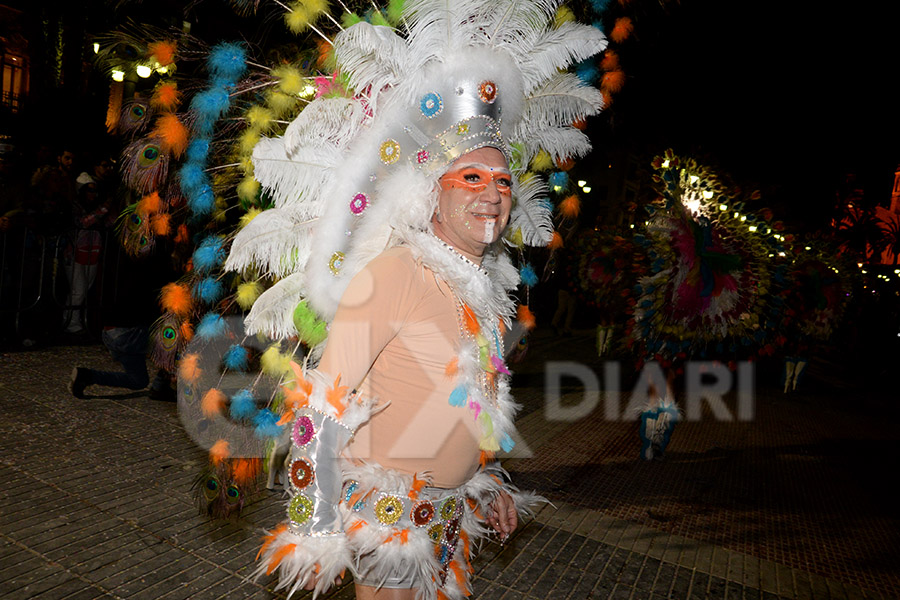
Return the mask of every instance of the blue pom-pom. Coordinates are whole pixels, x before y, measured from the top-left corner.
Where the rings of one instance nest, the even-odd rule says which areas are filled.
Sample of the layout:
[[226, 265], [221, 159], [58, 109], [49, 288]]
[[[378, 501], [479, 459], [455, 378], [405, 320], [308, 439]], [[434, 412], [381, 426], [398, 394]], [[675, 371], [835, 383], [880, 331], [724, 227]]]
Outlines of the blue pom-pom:
[[586, 60], [576, 65], [575, 70], [576, 75], [584, 82], [590, 84], [595, 82], [600, 77], [600, 70], [592, 60]]
[[248, 364], [248, 358], [249, 354], [247, 349], [238, 344], [233, 344], [225, 353], [223, 359], [223, 363], [226, 368], [230, 370], [243, 372], [247, 370]]
[[539, 281], [538, 277], [533, 268], [529, 263], [525, 263], [520, 270], [520, 278], [523, 284], [527, 286], [532, 287], [536, 285]]
[[550, 186], [554, 188], [559, 187], [563, 189], [567, 187], [569, 178], [567, 173], [563, 171], [556, 171], [558, 172], [551, 173], [549, 177], [549, 182]]
[[606, 30], [601, 20], [597, 19], [598, 20], [594, 20], [591, 24], [593, 27], [597, 29], [601, 32], [606, 33]]
[[191, 110], [196, 114], [198, 123], [203, 124], [210, 124], [216, 121], [229, 110], [231, 103], [231, 97], [226, 88], [222, 86], [217, 86], [202, 91], [196, 94], [192, 100], [190, 106]]
[[277, 437], [281, 435], [282, 427], [277, 425], [278, 418], [268, 409], [262, 409], [257, 413], [253, 419], [255, 427], [255, 432], [257, 436], [262, 438], [271, 437]]
[[451, 393], [448, 401], [450, 405], [457, 407], [462, 407], [466, 405], [467, 398], [467, 394], [466, 390], [464, 386], [457, 386]]
[[230, 405], [230, 414], [232, 418], [238, 420], [251, 418], [256, 414], [257, 410], [256, 403], [251, 392], [247, 389], [243, 389], [238, 392], [232, 397]]
[[516, 444], [508, 434], [503, 434], [502, 438], [499, 441], [501, 448], [504, 452], [510, 452]]
[[209, 185], [209, 179], [202, 165], [196, 162], [187, 162], [181, 169], [179, 173], [181, 190], [186, 195], [194, 195], [201, 187]]
[[237, 43], [220, 43], [214, 47], [210, 53], [207, 62], [208, 69], [215, 79], [223, 79], [229, 82], [233, 82], [240, 78], [247, 69], [246, 60], [246, 52], [243, 46]]
[[207, 313], [201, 320], [196, 329], [196, 335], [203, 339], [210, 339], [224, 335], [227, 330], [227, 325], [222, 316], [216, 313]]
[[593, 9], [596, 13], [601, 14], [607, 9], [610, 2], [610, 0], [590, 0], [590, 3]]
[[188, 201], [188, 205], [194, 216], [207, 216], [212, 213], [215, 206], [215, 196], [212, 188], [208, 185], [204, 185], [193, 194], [189, 195]]
[[194, 252], [192, 259], [194, 270], [200, 273], [206, 274], [222, 264], [225, 258], [225, 252], [222, 246], [222, 240], [216, 236], [209, 236], [202, 240]]
[[194, 297], [199, 299], [206, 304], [211, 304], [217, 302], [224, 294], [224, 286], [217, 280], [211, 277], [207, 277], [195, 284], [193, 291]]
[[551, 212], [554, 210], [554, 206], [552, 202], [551, 202], [549, 198], [543, 198], [538, 200], [539, 206], [544, 209]]
[[191, 163], [205, 164], [207, 160], [209, 152], [209, 147], [210, 143], [209, 139], [204, 137], [205, 138], [196, 138], [191, 141], [187, 147], [185, 155], [188, 162]]

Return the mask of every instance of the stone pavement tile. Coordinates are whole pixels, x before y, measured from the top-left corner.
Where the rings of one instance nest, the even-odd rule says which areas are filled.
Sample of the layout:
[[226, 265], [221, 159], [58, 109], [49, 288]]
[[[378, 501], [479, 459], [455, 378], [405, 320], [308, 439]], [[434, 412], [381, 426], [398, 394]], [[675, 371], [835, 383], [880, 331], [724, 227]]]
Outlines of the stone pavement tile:
[[728, 552], [728, 561], [727, 572], [725, 577], [728, 581], [735, 582], [743, 586], [744, 574], [744, 554], [733, 552]]
[[678, 566], [676, 568], [671, 587], [671, 598], [682, 599], [687, 598], [691, 585], [693, 574], [692, 570]]
[[759, 569], [760, 561], [757, 557], [749, 555], [744, 555], [743, 558], [742, 579], [741, 581], [744, 586], [748, 588], [755, 589], [759, 589]]
[[726, 580], [722, 578], [711, 575], [710, 574], [708, 586], [708, 598], [720, 598], [725, 599]]
[[570, 593], [575, 589], [578, 582], [582, 575], [587, 576], [589, 574], [584, 574], [580, 571], [572, 568], [564, 568], [554, 585], [543, 597], [547, 599], [560, 599], [567, 598]]
[[777, 581], [777, 567], [774, 562], [767, 560], [760, 560], [759, 579], [759, 589], [762, 591], [773, 594], [778, 594]]
[[153, 580], [153, 573], [159, 569], [175, 563], [182, 557], [182, 553], [171, 548], [139, 562], [130, 568], [126, 568], [96, 582], [107, 589], [116, 590], [128, 586], [133, 582], [145, 582], [135, 587], [147, 587], [146, 580]]
[[704, 600], [708, 598], [707, 591], [710, 581], [710, 576], [706, 573], [695, 571], [692, 579], [689, 598], [691, 600]]
[[645, 596], [650, 594], [652, 590], [660, 569], [661, 564], [659, 560], [651, 557], [645, 557], [644, 561], [640, 568], [637, 578], [633, 585], [635, 592]]
[[[231, 581], [233, 586], [244, 582], [225, 571], [213, 567], [200, 572], [195, 575], [189, 571], [185, 573], [190, 579], [183, 581], [169, 580], [162, 586], [158, 598], [168, 600], [192, 600], [203, 593], [207, 588], [225, 581]], [[166, 588], [173, 588], [167, 592]]]
[[111, 588], [119, 585], [130, 576], [131, 569], [155, 557], [159, 552], [147, 546], [145, 540], [137, 540], [124, 545], [118, 549], [118, 555], [109, 562], [85, 574], [85, 578], [93, 582], [100, 582]]
[[28, 542], [30, 547], [37, 552], [49, 555], [68, 552], [67, 547], [72, 546], [90, 538], [95, 535], [99, 535], [117, 527], [126, 527], [128, 526], [115, 519], [106, 520], [105, 516], [99, 513], [94, 509], [89, 507], [84, 509], [79, 509], [67, 515], [74, 519], [59, 527], [32, 538]]
[[[533, 589], [537, 582], [541, 580], [542, 576], [550, 570], [550, 566], [539, 559], [530, 564], [518, 577], [511, 587], [516, 590], [526, 593]], [[546, 581], [542, 584], [549, 589], [555, 581], [556, 574], [551, 573], [552, 581], [548, 584]]]
[[[192, 583], [195, 585], [203, 586], [188, 597], [192, 600], [215, 600], [229, 593], [239, 586], [245, 583], [244, 580], [218, 568], [216, 572], [206, 574], [200, 579]], [[166, 600], [172, 600], [167, 595]], [[218, 578], [220, 573], [224, 576]]]
[[[57, 541], [68, 543], [40, 550], [42, 554], [53, 560], [57, 560], [64, 564], [71, 564], [72, 556], [87, 552], [89, 557], [93, 548], [111, 539], [119, 539], [123, 535], [134, 533], [133, 528], [116, 520], [110, 523], [97, 523], [93, 526], [85, 529], [80, 536], [76, 537], [66, 533], [54, 537], [63, 538]], [[43, 544], [35, 544], [35, 550]]]
[[70, 577], [58, 585], [34, 596], [33, 600], [57, 600], [68, 597], [72, 594], [82, 592], [89, 589], [101, 594], [103, 590], [92, 587], [90, 583], [76, 577]]
[[112, 590], [115, 594], [125, 597], [139, 594], [143, 596], [157, 598], [179, 585], [193, 579], [198, 570], [204, 572], [213, 567], [205, 565], [199, 565], [185, 555], [178, 553], [165, 564], [138, 580], [128, 582]]
[[796, 597], [796, 591], [794, 585], [793, 568], [780, 564], [776, 564], [775, 566], [777, 585], [777, 589], [776, 593], [783, 596], [792, 597]]
[[651, 591], [658, 594], [668, 595], [671, 590], [676, 574], [677, 566], [671, 563], [661, 561], [657, 573], [656, 577], [652, 585]]
[[222, 596], [220, 600], [272, 600], [273, 597], [282, 598], [285, 596], [280, 593], [273, 594], [273, 592], [249, 582], [244, 582], [228, 593]]
[[0, 585], [14, 580], [24, 572], [40, 568], [46, 564], [43, 560], [29, 553], [22, 552], [5, 559], [0, 563]]
[[4, 600], [29, 600], [40, 593], [57, 586], [74, 577], [58, 566], [44, 563], [36, 568], [21, 571], [17, 576], [5, 581], [3, 585], [5, 589], [2, 596]]
[[[632, 586], [636, 583], [642, 568], [644, 557], [638, 554], [632, 553], [628, 553], [615, 579], [617, 583]], [[608, 576], [605, 572], [604, 577]]]
[[729, 564], [732, 553], [724, 548], [718, 547], [713, 547], [709, 573], [717, 578], [726, 579], [728, 575]]
[[100, 598], [119, 599], [120, 597], [91, 588], [84, 588], [62, 598], [61, 600], [95, 600]]

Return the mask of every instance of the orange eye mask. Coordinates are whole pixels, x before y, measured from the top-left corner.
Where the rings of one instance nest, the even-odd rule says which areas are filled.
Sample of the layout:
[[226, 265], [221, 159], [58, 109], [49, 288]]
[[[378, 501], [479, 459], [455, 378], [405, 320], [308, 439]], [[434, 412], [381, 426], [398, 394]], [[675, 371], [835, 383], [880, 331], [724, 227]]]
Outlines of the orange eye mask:
[[485, 190], [492, 181], [496, 184], [499, 193], [504, 196], [511, 196], [512, 190], [512, 181], [510, 175], [504, 172], [497, 172], [472, 166], [445, 174], [440, 180], [441, 186], [444, 190], [456, 188], [479, 193]]

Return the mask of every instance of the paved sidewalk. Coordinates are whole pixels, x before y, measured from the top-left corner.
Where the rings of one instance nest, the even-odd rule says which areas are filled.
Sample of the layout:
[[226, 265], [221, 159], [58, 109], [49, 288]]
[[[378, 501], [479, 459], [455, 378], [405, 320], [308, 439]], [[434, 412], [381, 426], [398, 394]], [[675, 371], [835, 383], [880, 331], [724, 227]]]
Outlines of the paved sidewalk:
[[[537, 489], [552, 500], [504, 546], [488, 545], [476, 560], [475, 597], [493, 599], [658, 599], [665, 598], [816, 599], [899, 598], [900, 580], [892, 563], [900, 548], [894, 538], [899, 520], [867, 495], [884, 482], [860, 483], [840, 444], [857, 441], [862, 452], [896, 446], [897, 437], [888, 427], [815, 398], [794, 404], [768, 392], [761, 393], [759, 419], [751, 425], [684, 424], [676, 433], [666, 462], [637, 462], [637, 435], [629, 422], [606, 422], [600, 413], [573, 423], [548, 422], [541, 408], [543, 356], [584, 356], [590, 341], [537, 339], [516, 383], [524, 408], [519, 427], [534, 456], [506, 461], [517, 480]], [[84, 400], [71, 399], [64, 387], [73, 364], [110, 368], [112, 362], [98, 345], [0, 354], [0, 599], [122, 598], [153, 599], [283, 598], [268, 579], [255, 583], [249, 578], [261, 531], [283, 517], [279, 495], [266, 492], [248, 506], [239, 522], [212, 522], [199, 514], [191, 493], [192, 480], [207, 457], [183, 432], [173, 403], [154, 401], [139, 393]], [[815, 441], [837, 443], [823, 468]], [[353, 598], [351, 585], [328, 594], [328, 598]], [[783, 446], [781, 436], [794, 441], [794, 448]], [[779, 465], [773, 476], [766, 460]], [[841, 435], [829, 436], [837, 422]], [[815, 485], [794, 487], [813, 478]]]

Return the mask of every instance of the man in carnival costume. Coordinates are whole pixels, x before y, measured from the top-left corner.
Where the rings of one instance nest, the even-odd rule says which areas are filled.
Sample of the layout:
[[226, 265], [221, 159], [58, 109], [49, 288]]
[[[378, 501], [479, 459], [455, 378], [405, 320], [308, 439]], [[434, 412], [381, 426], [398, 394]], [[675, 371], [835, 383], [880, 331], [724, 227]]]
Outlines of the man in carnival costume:
[[510, 395], [503, 340], [516, 310], [510, 295], [521, 279], [504, 246], [547, 245], [553, 234], [545, 186], [526, 166], [542, 150], [555, 160], [586, 154], [589, 141], [571, 123], [601, 110], [601, 94], [563, 69], [606, 48], [601, 31], [572, 22], [553, 25], [558, 1], [491, 0], [450, 2], [408, 1], [404, 16], [409, 35], [404, 39], [388, 28], [359, 23], [341, 32], [334, 41], [337, 64], [358, 94], [352, 98], [320, 98], [305, 108], [281, 138], [263, 140], [254, 151], [255, 176], [274, 197], [276, 207], [260, 214], [236, 236], [225, 268], [239, 271], [252, 267], [282, 279], [258, 299], [246, 321], [247, 332], [306, 339], [306, 325], [329, 322], [327, 341], [313, 348], [305, 367], [294, 364], [295, 381], [285, 388], [291, 446], [286, 465], [288, 485], [287, 522], [270, 532], [260, 553], [257, 576], [278, 573], [278, 588], [327, 590], [348, 569], [355, 575], [357, 598], [461, 598], [470, 594], [470, 555], [476, 543], [492, 531], [505, 540], [537, 497], [514, 489], [493, 455], [513, 447], [515, 405]]

